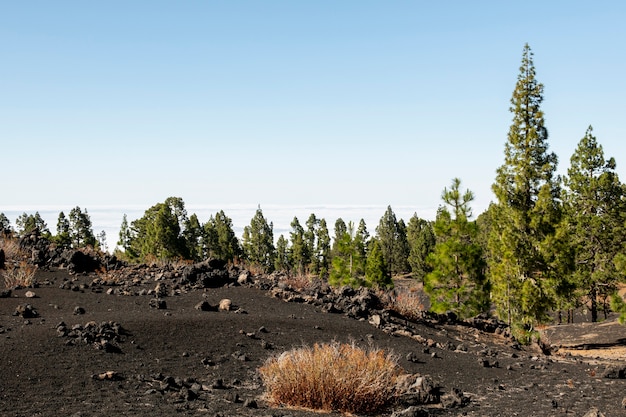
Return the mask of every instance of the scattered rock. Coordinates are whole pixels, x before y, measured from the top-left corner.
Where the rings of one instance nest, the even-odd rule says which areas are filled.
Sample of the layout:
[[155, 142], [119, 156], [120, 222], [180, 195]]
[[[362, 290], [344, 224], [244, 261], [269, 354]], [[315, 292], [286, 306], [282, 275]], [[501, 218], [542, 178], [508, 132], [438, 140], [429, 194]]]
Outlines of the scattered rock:
[[78, 306], [74, 308], [73, 314], [76, 315], [83, 315], [87, 312], [86, 311], [83, 307]]
[[93, 379], [102, 381], [105, 380], [119, 381], [124, 379], [122, 375], [117, 372], [113, 371], [108, 371], [101, 373], [92, 375]]
[[464, 406], [468, 404], [470, 400], [470, 398], [464, 395], [463, 391], [457, 388], [453, 388], [450, 392], [445, 394], [441, 396], [441, 403], [444, 408], [448, 408], [459, 407]]
[[220, 311], [230, 311], [232, 307], [232, 301], [229, 299], [222, 299], [219, 303], [219, 307], [218, 307]]
[[439, 403], [439, 389], [434, 384], [432, 380], [429, 376], [422, 376], [418, 374], [405, 374], [398, 377], [396, 385], [396, 388], [399, 393], [398, 396], [398, 401], [400, 404], [408, 406], [422, 404], [435, 403]]
[[26, 291], [24, 295], [27, 298], [37, 298], [37, 296], [35, 292], [31, 291]]
[[18, 306], [13, 314], [15, 316], [19, 316], [23, 318], [35, 318], [39, 316], [38, 312], [35, 309], [32, 305], [28, 304], [22, 304]]
[[149, 305], [151, 308], [158, 309], [167, 309], [167, 305], [165, 300], [160, 298], [154, 298], [150, 300]]

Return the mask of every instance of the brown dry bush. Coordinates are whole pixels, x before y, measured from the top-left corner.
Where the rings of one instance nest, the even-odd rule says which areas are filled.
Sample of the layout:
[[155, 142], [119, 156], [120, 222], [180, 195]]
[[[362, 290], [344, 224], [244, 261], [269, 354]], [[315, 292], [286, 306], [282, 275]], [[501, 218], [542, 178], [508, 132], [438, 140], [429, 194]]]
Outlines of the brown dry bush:
[[407, 291], [403, 291], [388, 298], [386, 305], [387, 308], [394, 311], [410, 320], [417, 320], [423, 317], [423, 315], [425, 308], [422, 300], [417, 292]]
[[19, 265], [20, 266], [12, 265], [0, 273], [4, 280], [6, 288], [25, 287], [31, 287], [34, 283], [37, 266], [29, 264], [23, 260]]
[[388, 407], [394, 401], [396, 378], [403, 373], [397, 363], [397, 359], [379, 349], [362, 349], [352, 344], [342, 344], [334, 342], [329, 344], [316, 344], [312, 347], [297, 348], [268, 359], [259, 371], [266, 388], [266, 397], [269, 403], [276, 406], [288, 406], [327, 411], [336, 411], [352, 413], [372, 413]]
[[18, 239], [11, 237], [0, 237], [0, 249], [4, 250], [6, 260], [15, 260], [26, 259], [29, 257], [28, 254], [24, 249], [20, 247]]
[[313, 285], [313, 277], [308, 275], [302, 274], [298, 274], [294, 275], [287, 275], [279, 280], [294, 289], [301, 291], [311, 288]]

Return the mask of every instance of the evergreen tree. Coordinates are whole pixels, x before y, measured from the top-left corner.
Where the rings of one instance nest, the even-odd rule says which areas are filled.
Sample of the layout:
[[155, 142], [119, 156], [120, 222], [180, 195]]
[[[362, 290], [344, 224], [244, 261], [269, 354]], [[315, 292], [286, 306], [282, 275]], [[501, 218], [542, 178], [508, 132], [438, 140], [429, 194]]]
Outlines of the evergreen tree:
[[331, 254], [331, 240], [327, 224], [325, 219], [320, 219], [319, 226], [316, 232], [317, 236], [317, 256], [319, 268], [318, 272], [320, 277], [327, 278], [330, 270]]
[[290, 235], [291, 246], [289, 252], [290, 262], [294, 269], [296, 274], [306, 274], [306, 267], [310, 261], [310, 256], [309, 258], [307, 243], [305, 239], [305, 232], [303, 228], [295, 216], [291, 223], [292, 231]]
[[0, 237], [4, 237], [12, 235], [13, 231], [10, 220], [8, 219], [4, 213], [0, 213]]
[[215, 237], [212, 252], [212, 256], [228, 261], [232, 261], [242, 255], [242, 252], [240, 244], [233, 229], [232, 219], [225, 215], [224, 211], [220, 209], [212, 220], [212, 229]]
[[553, 299], [552, 289], [556, 278], [550, 269], [548, 260], [551, 256], [549, 244], [560, 216], [558, 181], [554, 177], [558, 159], [554, 153], [548, 153], [548, 132], [545, 126], [543, 112], [540, 107], [543, 100], [543, 85], [537, 82], [532, 53], [529, 46], [525, 44], [520, 71], [511, 101], [512, 105], [513, 120], [505, 147], [505, 162], [498, 168], [496, 180], [492, 188], [498, 200], [492, 211], [493, 218], [492, 229], [489, 240], [489, 271], [492, 284], [493, 296], [498, 316], [504, 319], [516, 329], [531, 330], [535, 323], [545, 320], [547, 310], [551, 307]]
[[392, 275], [404, 272], [408, 269], [407, 259], [409, 254], [406, 233], [406, 227], [404, 227], [404, 223], [400, 224], [397, 220], [395, 214], [390, 205], [381, 219], [376, 230], [378, 239], [382, 249], [386, 264], [389, 268]]
[[138, 254], [133, 252], [131, 244], [133, 237], [131, 229], [129, 226], [126, 213], [124, 214], [119, 233], [119, 239], [117, 245], [121, 247], [124, 252], [124, 256], [130, 259], [136, 259], [138, 256]]
[[338, 218], [335, 223], [334, 228], [334, 235], [331, 252], [331, 256], [334, 258], [337, 254], [339, 250], [339, 245], [342, 240], [347, 232], [347, 228], [346, 224], [342, 218]]
[[403, 219], [397, 221], [396, 236], [396, 242], [394, 246], [394, 264], [395, 270], [393, 271], [397, 274], [409, 272], [410, 268], [408, 260], [410, 253], [410, 247], [407, 232], [407, 227]]
[[367, 257], [365, 279], [366, 286], [388, 289], [393, 289], [394, 284], [385, 262], [380, 243], [379, 243], [378, 239], [372, 239], [369, 252]]
[[250, 225], [244, 228], [243, 237], [243, 251], [248, 261], [255, 265], [260, 267], [266, 272], [272, 272], [274, 265], [275, 253], [275, 247], [273, 241], [273, 224], [267, 222], [263, 215], [261, 208], [259, 207], [251, 221]]
[[203, 256], [202, 245], [202, 239], [204, 231], [199, 222], [197, 215], [195, 213], [185, 220], [185, 224], [184, 231], [182, 232], [186, 245], [186, 252], [191, 260], [197, 261], [201, 260]]
[[[337, 228], [333, 251], [332, 266], [328, 282], [333, 286], [337, 286], [350, 285], [354, 287], [360, 286], [362, 282], [359, 278], [354, 268], [355, 259], [359, 263], [359, 255], [356, 249], [354, 238], [354, 225], [350, 221], [349, 224], [340, 236], [337, 236]], [[339, 218], [335, 225], [345, 223]]]
[[319, 259], [318, 250], [316, 243], [317, 230], [319, 226], [319, 221], [312, 212], [306, 222], [307, 229], [304, 233], [304, 237], [306, 248], [307, 259], [305, 260], [306, 266], [311, 273], [315, 274], [319, 274]]
[[623, 188], [616, 172], [616, 164], [613, 158], [605, 160], [602, 146], [597, 141], [590, 126], [570, 159], [571, 163], [563, 192], [565, 220], [562, 224], [573, 250], [574, 268], [573, 281], [588, 299], [592, 323], [598, 320], [598, 298], [607, 299], [616, 289], [618, 272], [613, 261], [621, 249], [624, 242], [624, 227], [622, 215], [625, 209]]
[[368, 252], [368, 248], [370, 241], [370, 237], [365, 221], [361, 219], [355, 234], [353, 244], [355, 253], [353, 259], [352, 265], [355, 276], [364, 276], [366, 272], [366, 265]]
[[88, 246], [95, 247], [97, 242], [92, 229], [92, 225], [90, 217], [86, 209], [84, 212], [77, 206], [71, 210], [69, 214], [69, 232], [71, 243], [74, 248], [78, 248]]
[[284, 272], [289, 272], [290, 268], [289, 261], [288, 242], [286, 238], [281, 234], [278, 239], [276, 245], [276, 256], [274, 264], [274, 270]]
[[432, 270], [427, 262], [428, 255], [432, 252], [435, 245], [435, 238], [432, 223], [418, 217], [416, 212], [409, 221], [407, 228], [407, 237], [409, 248], [408, 262], [410, 266], [413, 277], [423, 282], [424, 276]]
[[390, 205], [388, 207], [382, 218], [380, 219], [378, 227], [376, 229], [377, 237], [381, 246], [386, 265], [389, 267], [391, 272], [393, 272], [394, 260], [394, 249], [396, 234], [397, 222], [396, 217]]
[[63, 211], [61, 211], [58, 217], [56, 230], [57, 232], [54, 240], [61, 248], [66, 248], [71, 246], [70, 229], [70, 224]]
[[425, 276], [425, 290], [429, 295], [433, 311], [440, 313], [447, 311], [452, 311], [461, 317], [466, 318], [488, 310], [488, 294], [481, 247], [475, 241], [478, 231], [475, 223], [469, 220], [472, 216], [470, 204], [474, 197], [473, 193], [468, 190], [462, 194], [460, 188], [461, 180], [455, 178], [450, 189], [445, 188], [442, 197], [447, 206], [441, 207], [438, 212], [434, 227], [436, 242], [434, 249], [428, 260], [434, 270]]
[[18, 236], [22, 237], [37, 231], [40, 235], [46, 237], [50, 237], [50, 232], [48, 228], [46, 223], [41, 216], [38, 211], [33, 215], [31, 215], [24, 213], [16, 219], [16, 230]]
[[158, 203], [145, 211], [144, 216], [131, 222], [129, 247], [125, 251], [133, 258], [144, 261], [155, 258], [160, 260], [189, 259], [188, 245], [183, 232], [188, 220], [183, 200], [177, 197], [169, 197], [162, 203]]

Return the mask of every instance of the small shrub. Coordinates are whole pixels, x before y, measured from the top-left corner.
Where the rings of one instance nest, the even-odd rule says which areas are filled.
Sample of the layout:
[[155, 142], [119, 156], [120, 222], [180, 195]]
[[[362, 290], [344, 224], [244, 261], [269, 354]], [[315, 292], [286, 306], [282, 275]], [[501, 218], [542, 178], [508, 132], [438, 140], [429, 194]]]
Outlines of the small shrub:
[[292, 288], [300, 291], [305, 290], [311, 287], [313, 283], [312, 277], [302, 274], [298, 274], [296, 275], [289, 275], [282, 278], [281, 277], [281, 281]]
[[29, 254], [27, 251], [20, 247], [18, 239], [11, 237], [0, 237], [0, 249], [4, 250], [5, 256], [6, 261], [14, 261], [21, 260], [29, 258]]
[[22, 261], [19, 266], [13, 265], [9, 267], [1, 273], [4, 279], [6, 288], [24, 287], [28, 287], [32, 286], [35, 280], [35, 274], [38, 267]]
[[394, 311], [410, 320], [417, 320], [422, 317], [425, 310], [422, 299], [419, 294], [415, 292], [404, 291], [389, 297], [386, 307], [389, 309]]
[[276, 406], [288, 406], [327, 411], [337, 411], [351, 413], [372, 413], [388, 407], [394, 399], [396, 380], [402, 371], [397, 364], [396, 358], [378, 349], [364, 350], [352, 344], [342, 344], [334, 342], [329, 344], [316, 344], [312, 347], [302, 347], [283, 353], [276, 357], [269, 358], [259, 371], [266, 388], [266, 396], [269, 403]]

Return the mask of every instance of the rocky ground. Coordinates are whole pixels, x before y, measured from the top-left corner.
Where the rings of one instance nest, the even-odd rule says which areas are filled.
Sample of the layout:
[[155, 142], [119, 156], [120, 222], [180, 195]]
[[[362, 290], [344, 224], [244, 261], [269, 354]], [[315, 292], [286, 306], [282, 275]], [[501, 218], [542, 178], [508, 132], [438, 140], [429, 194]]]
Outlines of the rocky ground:
[[[126, 268], [115, 277], [84, 273], [69, 274], [66, 268], [40, 269], [35, 288], [14, 289], [0, 300], [0, 416], [174, 416], [319, 416], [319, 412], [269, 407], [262, 397], [264, 389], [257, 370], [267, 358], [298, 346], [335, 341], [378, 347], [394, 353], [406, 373], [428, 375], [434, 386], [430, 405], [404, 399], [379, 416], [561, 416], [626, 415], [626, 364], [621, 350], [626, 340], [626, 330], [612, 318], [602, 323], [553, 326], [542, 330], [552, 350], [517, 344], [499, 323], [487, 320], [460, 322], [444, 317], [426, 317], [412, 322], [384, 309], [373, 293], [319, 287], [298, 293], [276, 279], [253, 277], [243, 271], [226, 270], [219, 265], [201, 266], [171, 271], [146, 268]], [[219, 308], [220, 301], [230, 299], [230, 305]]]

